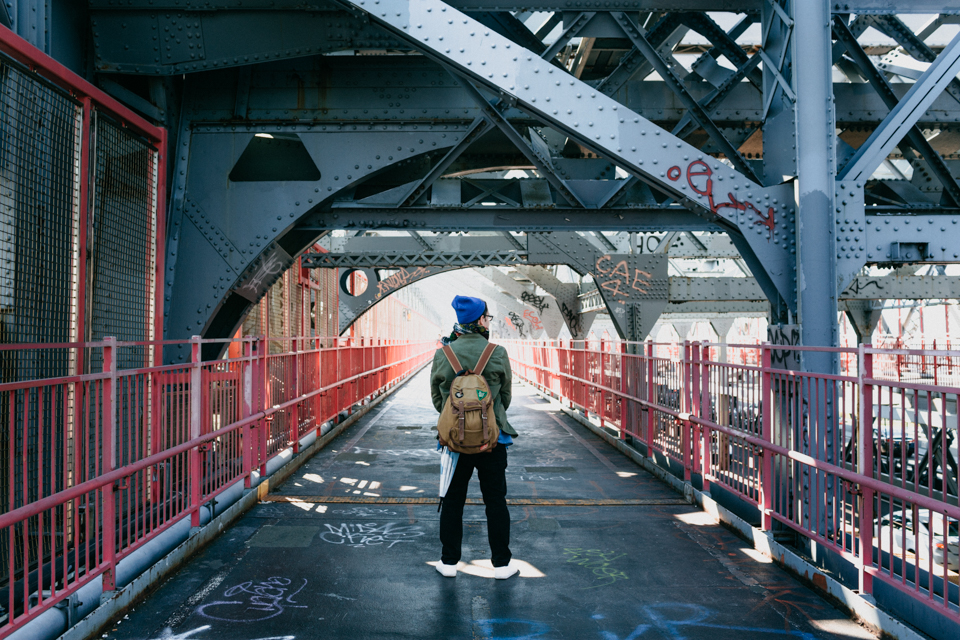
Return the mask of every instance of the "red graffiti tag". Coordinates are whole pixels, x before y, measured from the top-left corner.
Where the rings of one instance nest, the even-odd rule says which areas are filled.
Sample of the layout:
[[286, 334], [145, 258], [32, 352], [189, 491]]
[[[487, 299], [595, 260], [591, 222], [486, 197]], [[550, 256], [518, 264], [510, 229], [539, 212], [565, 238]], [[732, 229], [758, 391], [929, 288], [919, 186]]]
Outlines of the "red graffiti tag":
[[530, 324], [533, 329], [538, 331], [543, 329], [543, 326], [539, 317], [529, 309], [524, 311], [523, 316]]
[[[707, 198], [711, 211], [716, 214], [722, 209], [729, 208], [744, 212], [749, 210], [755, 213], [758, 219], [752, 224], [759, 224], [769, 229], [771, 238], [775, 228], [774, 207], [769, 207], [766, 214], [750, 202], [740, 201], [731, 193], [727, 194], [728, 202], [716, 203], [713, 195], [714, 183], [712, 179], [713, 171], [704, 161], [697, 160], [690, 163], [687, 168], [687, 182], [691, 189], [698, 194]], [[700, 185], [695, 183], [694, 178], [706, 178]]]

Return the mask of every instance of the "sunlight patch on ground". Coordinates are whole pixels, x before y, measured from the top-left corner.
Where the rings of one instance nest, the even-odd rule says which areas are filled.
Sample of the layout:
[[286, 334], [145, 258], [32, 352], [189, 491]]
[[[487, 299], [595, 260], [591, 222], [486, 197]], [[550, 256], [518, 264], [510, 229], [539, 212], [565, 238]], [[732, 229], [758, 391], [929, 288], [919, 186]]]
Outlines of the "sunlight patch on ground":
[[311, 511], [313, 507], [313, 504], [304, 502], [296, 501], [292, 501], [289, 503], [305, 511]]
[[719, 521], [706, 512], [699, 511], [697, 512], [677, 514], [674, 517], [688, 525], [703, 526], [717, 525]]
[[414, 486], [404, 485], [399, 488], [399, 491], [403, 492], [412, 491], [416, 490], [419, 487]]
[[752, 548], [742, 548], [741, 551], [755, 561], [760, 563], [769, 564], [773, 562], [771, 558]]
[[[457, 566], [458, 572], [477, 577], [492, 579], [494, 578], [494, 568], [490, 559], [482, 559], [480, 560], [473, 560], [469, 564], [461, 561]], [[546, 577], [545, 574], [526, 561], [518, 560], [514, 558], [511, 562], [519, 569], [519, 577], [524, 578], [539, 578]], [[436, 568], [440, 561], [432, 561], [425, 563]]]
[[635, 472], [631, 472], [619, 471], [617, 472], [616, 472], [618, 476], [622, 478], [626, 478], [633, 477], [639, 475]]
[[323, 478], [317, 474], [307, 473], [302, 478], [307, 481], [321, 484], [325, 482]]
[[845, 619], [835, 619], [821, 620], [809, 619], [810, 625], [817, 629], [840, 638], [854, 638], [860, 640], [875, 640], [876, 636], [872, 634], [851, 620]]

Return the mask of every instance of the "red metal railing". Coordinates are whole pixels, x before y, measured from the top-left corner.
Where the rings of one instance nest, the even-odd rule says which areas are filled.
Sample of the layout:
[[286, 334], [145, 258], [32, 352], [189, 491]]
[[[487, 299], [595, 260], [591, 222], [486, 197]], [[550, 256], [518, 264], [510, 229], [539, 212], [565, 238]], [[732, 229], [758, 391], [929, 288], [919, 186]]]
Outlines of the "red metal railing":
[[[960, 620], [956, 546], [958, 537], [957, 426], [958, 387], [905, 379], [899, 367], [878, 366], [878, 362], [927, 361], [948, 372], [960, 364], [960, 352], [898, 350], [873, 348], [817, 349], [797, 347], [687, 343], [680, 345], [614, 342], [506, 342], [516, 374], [539, 388], [599, 417], [603, 425], [667, 457], [686, 481], [699, 474], [705, 491], [714, 483], [760, 509], [762, 530], [771, 530], [775, 521], [839, 553], [859, 570], [860, 593], [873, 593], [873, 579], [879, 579], [955, 620]], [[836, 353], [843, 376], [795, 371], [801, 353], [814, 350]], [[737, 363], [720, 361], [720, 353], [737, 348]]]
[[[39, 469], [40, 487], [30, 489], [34, 500], [0, 516], [0, 605], [7, 615], [0, 628], [2, 638], [102, 574], [104, 591], [114, 590], [116, 563], [187, 515], [196, 527], [200, 525], [200, 507], [240, 480], [249, 488], [254, 471], [264, 476], [268, 460], [291, 445], [296, 452], [302, 438], [325, 423], [411, 374], [432, 357], [436, 343], [315, 338], [271, 339], [271, 350], [265, 338], [238, 340], [240, 357], [211, 361], [200, 360], [201, 345], [213, 341], [193, 339], [191, 363], [122, 370], [117, 367], [121, 350], [168, 345], [175, 342], [128, 343], [112, 340], [85, 344], [1, 345], [0, 349], [82, 349], [102, 352], [103, 373], [0, 384], [0, 419], [8, 425], [11, 478], [7, 488], [13, 495], [13, 465]], [[24, 447], [25, 433], [42, 433], [36, 446]]]

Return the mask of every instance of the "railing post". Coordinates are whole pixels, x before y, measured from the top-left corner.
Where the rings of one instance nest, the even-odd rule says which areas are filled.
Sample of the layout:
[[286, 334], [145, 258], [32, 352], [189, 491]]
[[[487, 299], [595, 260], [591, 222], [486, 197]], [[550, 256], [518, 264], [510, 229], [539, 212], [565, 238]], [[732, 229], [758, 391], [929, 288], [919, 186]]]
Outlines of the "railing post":
[[[698, 415], [702, 421], [711, 422], [710, 385], [710, 372], [709, 345], [701, 350], [701, 359]], [[702, 491], [707, 494], [710, 490], [710, 482], [712, 458], [712, 432], [709, 426], [702, 425], [702, 439], [700, 460], [702, 484]]]
[[[323, 386], [322, 363], [323, 358], [322, 351], [322, 339], [317, 336], [314, 340], [314, 346], [316, 351], [315, 380], [310, 381], [313, 385], [312, 389], [319, 389]], [[315, 429], [317, 439], [321, 437], [321, 433], [324, 415], [323, 414], [323, 404], [324, 394], [315, 395], [315, 404], [316, 408], [315, 415]]]
[[[701, 390], [700, 386], [703, 351], [701, 343], [697, 342], [692, 345], [692, 356], [691, 377], [688, 381], [691, 387], [691, 396], [688, 410], [692, 416], [700, 418]], [[702, 474], [700, 461], [701, 441], [701, 428], [699, 423], [690, 423], [687, 429], [691, 436], [691, 459], [692, 473]]]
[[[103, 370], [106, 375], [103, 380], [102, 397], [103, 412], [101, 441], [103, 449], [102, 454], [101, 473], [105, 474], [115, 470], [117, 461], [116, 438], [116, 421], [117, 407], [116, 396], [117, 368], [116, 337], [105, 337], [103, 343]], [[103, 560], [106, 566], [102, 579], [102, 589], [103, 593], [116, 591], [116, 558], [117, 520], [114, 484], [105, 484], [102, 490], [103, 508]]]
[[[259, 412], [266, 410], [268, 399], [268, 382], [269, 378], [268, 365], [268, 346], [267, 339], [264, 335], [258, 337], [255, 344], [257, 353], [255, 359], [256, 366], [255, 377], [259, 399], [255, 401], [255, 409]], [[261, 480], [266, 476], [266, 465], [268, 454], [268, 432], [271, 424], [265, 419], [260, 419], [258, 423], [259, 472]]]
[[649, 341], [645, 343], [647, 359], [647, 400], [648, 404], [645, 411], [646, 415], [645, 444], [647, 448], [646, 456], [651, 457], [651, 453], [654, 439], [655, 411], [649, 406], [656, 403], [654, 373], [655, 375], [654, 350], [653, 342]]
[[[761, 418], [762, 440], [767, 443], [772, 443], [772, 421], [774, 408], [771, 367], [772, 366], [771, 349], [769, 345], [765, 344], [761, 347]], [[769, 532], [772, 528], [772, 503], [774, 480], [773, 475], [772, 454], [766, 451], [761, 450], [760, 475], [761, 505], [761, 529]]]
[[606, 341], [601, 337], [599, 351], [599, 369], [598, 408], [598, 415], [600, 423], [600, 427], [604, 428], [604, 421], [606, 410], [606, 394], [604, 390], [606, 386], [605, 373], [605, 357]]
[[[292, 365], [290, 370], [293, 377], [292, 383], [293, 389], [293, 397], [298, 399], [301, 395], [300, 370], [299, 372], [301, 361], [300, 351], [301, 339], [295, 338], [291, 341], [292, 353]], [[291, 442], [294, 454], [299, 454], [299, 433], [300, 417], [302, 406], [302, 402], [298, 402], [287, 414], [287, 418], [289, 433], [289, 438]]]
[[[858, 426], [859, 435], [858, 460], [858, 474], [874, 479], [873, 401], [873, 385], [866, 380], [873, 380], [873, 354], [866, 351], [865, 345], [861, 343], [858, 347], [858, 357], [860, 364], [859, 376], [860, 398], [860, 420]], [[859, 535], [860, 549], [859, 584], [860, 595], [873, 593], [873, 575], [867, 572], [867, 567], [872, 567], [873, 555], [874, 491], [868, 487], [860, 486], [860, 501]]]
[[[190, 440], [200, 437], [201, 431], [203, 393], [202, 376], [202, 366], [200, 336], [191, 336], [191, 372], [190, 395]], [[200, 526], [200, 508], [202, 475], [200, 446], [193, 446], [189, 452], [190, 485], [191, 497], [190, 507], [191, 519], [191, 527], [196, 528]]]
[[[246, 340], [241, 343], [242, 351], [242, 357], [241, 361], [242, 371], [241, 383], [242, 387], [241, 419], [247, 419], [255, 413], [254, 406], [254, 392], [255, 366], [253, 358], [255, 351], [255, 343]], [[252, 423], [243, 428], [241, 436], [243, 459], [244, 488], [249, 489], [252, 485], [252, 473], [255, 444], [257, 434], [256, 423]]]
[[691, 442], [690, 426], [691, 388], [690, 381], [694, 378], [693, 371], [692, 352], [695, 346], [686, 340], [682, 343], [681, 364], [681, 382], [680, 401], [681, 457], [685, 482], [691, 482], [691, 460], [690, 456]]
[[630, 406], [630, 402], [626, 400], [628, 388], [627, 380], [628, 376], [627, 371], [627, 367], [630, 360], [627, 356], [628, 349], [626, 340], [620, 343], [620, 364], [619, 368], [620, 376], [620, 380], [619, 389], [621, 394], [618, 399], [620, 427], [619, 432], [619, 439], [623, 442], [626, 438], [626, 429], [627, 417], [631, 412], [625, 409]]

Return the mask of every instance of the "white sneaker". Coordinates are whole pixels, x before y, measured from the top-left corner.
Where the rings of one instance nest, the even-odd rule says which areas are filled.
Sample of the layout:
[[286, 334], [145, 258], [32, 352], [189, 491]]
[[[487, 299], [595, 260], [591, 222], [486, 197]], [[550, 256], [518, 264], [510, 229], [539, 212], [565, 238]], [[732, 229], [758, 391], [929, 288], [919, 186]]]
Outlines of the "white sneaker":
[[495, 579], [502, 580], [507, 579], [518, 573], [519, 569], [510, 562], [507, 566], [497, 567], [494, 568], [494, 575]]
[[439, 573], [445, 577], [456, 577], [457, 571], [457, 565], [447, 565], [441, 561], [436, 564], [436, 568]]

